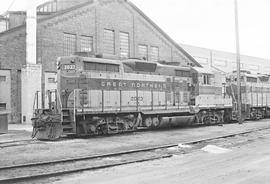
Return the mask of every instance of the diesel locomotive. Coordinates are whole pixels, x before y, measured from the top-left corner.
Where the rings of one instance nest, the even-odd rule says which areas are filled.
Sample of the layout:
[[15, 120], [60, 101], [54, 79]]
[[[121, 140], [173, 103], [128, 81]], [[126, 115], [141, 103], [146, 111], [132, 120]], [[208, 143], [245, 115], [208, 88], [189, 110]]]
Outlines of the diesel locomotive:
[[[187, 67], [179, 66], [174, 63], [162, 62], [153, 62], [137, 59], [115, 60], [93, 57], [70, 56], [68, 57], [59, 57], [57, 64], [58, 69], [57, 76], [57, 90], [46, 92], [49, 99], [49, 109], [36, 108], [32, 119], [33, 125], [33, 137], [46, 140], [48, 139], [53, 140], [65, 135], [72, 135], [85, 136], [107, 134], [113, 134], [123, 132], [134, 131], [138, 129], [151, 129], [163, 127], [172, 127], [188, 125], [207, 125], [228, 122], [238, 119], [237, 114], [236, 74], [228, 75], [214, 69], [186, 66]], [[241, 94], [244, 113], [245, 118], [252, 119], [258, 119], [266, 117], [268, 113], [268, 105], [270, 105], [270, 89], [269, 76], [265, 75], [253, 75], [243, 71], [241, 76]]]

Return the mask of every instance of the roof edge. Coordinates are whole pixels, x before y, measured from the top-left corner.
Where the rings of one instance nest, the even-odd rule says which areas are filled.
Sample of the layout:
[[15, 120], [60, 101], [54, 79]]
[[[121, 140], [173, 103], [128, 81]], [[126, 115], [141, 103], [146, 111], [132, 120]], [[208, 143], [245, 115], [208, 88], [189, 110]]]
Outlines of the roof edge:
[[[73, 10], [75, 10], [85, 6], [89, 4], [91, 4], [95, 1], [92, 0], [87, 2], [86, 2], [69, 8], [52, 14], [53, 15], [48, 15], [47, 17], [43, 18], [37, 20], [37, 23], [41, 23], [47, 20], [49, 20], [60, 15], [70, 12]], [[6, 34], [11, 33], [27, 26], [26, 25], [25, 23], [23, 24], [18, 26], [5, 31], [0, 33], [0, 37]]]
[[[125, 0], [126, 4], [127, 3], [136, 11], [141, 15], [151, 24], [162, 34], [179, 50], [189, 59], [198, 66], [201, 67], [202, 67], [193, 57], [178, 44], [166, 33], [155, 23], [144, 13], [134, 4], [128, 0]], [[72, 11], [93, 3], [96, 1], [92, 0], [91, 1], [80, 4], [69, 8], [42, 19], [38, 19], [37, 23], [41, 23], [47, 20], [49, 20], [55, 17], [63, 14], [68, 13]], [[19, 26], [3, 32], [1, 34], [0, 32], [0, 36], [2, 36], [8, 33], [10, 33], [25, 27], [27, 25], [25, 24], [24, 24]]]
[[185, 56], [197, 65], [197, 66], [202, 67], [202, 65], [198, 62], [178, 44], [166, 33], [155, 23], [144, 13], [134, 4], [130, 1], [128, 0], [124, 0], [133, 8], [148, 21], [159, 31], [172, 43], [173, 43], [174, 46], [182, 52], [183, 52], [184, 55], [187, 55]]

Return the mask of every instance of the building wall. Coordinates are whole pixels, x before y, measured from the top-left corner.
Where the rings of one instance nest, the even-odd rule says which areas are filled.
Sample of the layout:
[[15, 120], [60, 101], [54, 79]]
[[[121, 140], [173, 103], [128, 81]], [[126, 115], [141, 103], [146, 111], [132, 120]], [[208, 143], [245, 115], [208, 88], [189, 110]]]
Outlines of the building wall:
[[[119, 32], [124, 32], [129, 34], [129, 45], [130, 57], [138, 57], [138, 45], [143, 44], [148, 46], [149, 50], [151, 45], [159, 48], [159, 60], [173, 61], [177, 61], [186, 66], [190, 61], [165, 37], [139, 14], [131, 8], [122, 0], [108, 0], [106, 1], [99, 1], [94, 4], [92, 4], [66, 14], [55, 17], [38, 25], [38, 61], [42, 62], [44, 71], [56, 71], [56, 61], [57, 57], [64, 55], [63, 49], [64, 37], [64, 33], [75, 34], [77, 38], [81, 35], [92, 36], [94, 43], [94, 53], [98, 54], [100, 53], [104, 53], [103, 42], [103, 29], [109, 29], [114, 31], [115, 39], [115, 55], [111, 56], [119, 59], [120, 55]], [[79, 41], [77, 41], [77, 52], [79, 49]]]
[[8, 34], [0, 35], [0, 70], [6, 69], [10, 70], [10, 89], [6, 89], [11, 91], [10, 92], [10, 110], [11, 112], [9, 118], [9, 122], [20, 122], [21, 118], [20, 119], [21, 109], [21, 69], [24, 64], [25, 66], [26, 60], [26, 53], [25, 49], [26, 45], [25, 36], [25, 30], [15, 30], [17, 31], [13, 31]]
[[[181, 44], [181, 46], [197, 60], [202, 66], [206, 66], [210, 67], [213, 66], [217, 68], [226, 72], [231, 72], [235, 70], [236, 70], [236, 55], [233, 53], [202, 48], [194, 46], [186, 45]], [[240, 64], [241, 69], [250, 71], [253, 73], [255, 73], [270, 74], [270, 60], [268, 59], [261, 58], [243, 55], [241, 55], [241, 66]]]

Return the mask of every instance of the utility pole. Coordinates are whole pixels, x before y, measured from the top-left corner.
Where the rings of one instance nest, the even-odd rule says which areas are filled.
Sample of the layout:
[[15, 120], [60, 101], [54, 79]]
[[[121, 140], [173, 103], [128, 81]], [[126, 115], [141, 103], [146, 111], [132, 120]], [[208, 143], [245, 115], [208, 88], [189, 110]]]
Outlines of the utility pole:
[[236, 44], [236, 51], [237, 69], [237, 95], [238, 115], [238, 120], [239, 124], [242, 124], [242, 111], [241, 94], [241, 84], [240, 67], [240, 50], [239, 37], [239, 33], [238, 16], [238, 4], [237, 0], [234, 0], [235, 8], [235, 26]]

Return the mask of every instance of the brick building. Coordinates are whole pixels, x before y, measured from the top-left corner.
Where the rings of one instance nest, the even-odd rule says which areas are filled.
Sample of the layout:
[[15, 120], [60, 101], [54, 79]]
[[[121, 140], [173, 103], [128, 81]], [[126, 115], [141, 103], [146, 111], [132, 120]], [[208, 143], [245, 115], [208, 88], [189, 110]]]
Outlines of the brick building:
[[[153, 22], [131, 2], [124, 0], [84, 0], [80, 1], [68, 0], [54, 0], [41, 5], [37, 9], [38, 22], [37, 27], [37, 63], [42, 64], [42, 88], [43, 94], [48, 89], [56, 88], [55, 78], [57, 57], [62, 56], [69, 55], [79, 51], [90, 51], [96, 54], [101, 54], [105, 57], [118, 59], [127, 58], [143, 58], [154, 61], [161, 60], [172, 62], [177, 62], [181, 65], [199, 65], [194, 59], [177, 44]], [[23, 89], [21, 87], [21, 69], [26, 63], [26, 37], [25, 12], [10, 12], [8, 18], [3, 20], [9, 21], [4, 25], [8, 25], [8, 29], [0, 34], [0, 107], [10, 110], [9, 122], [21, 122], [21, 94]], [[3, 90], [2, 86], [11, 90]]]

